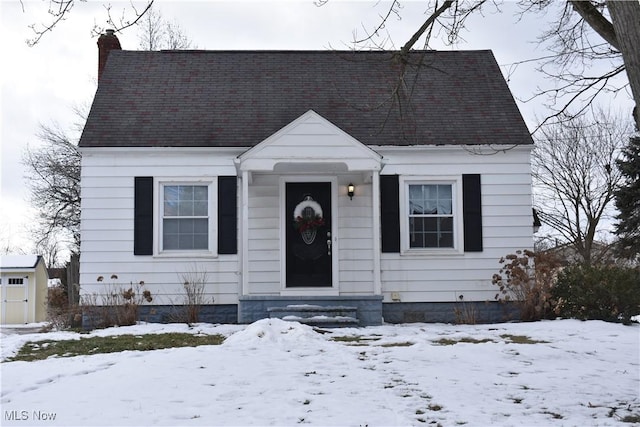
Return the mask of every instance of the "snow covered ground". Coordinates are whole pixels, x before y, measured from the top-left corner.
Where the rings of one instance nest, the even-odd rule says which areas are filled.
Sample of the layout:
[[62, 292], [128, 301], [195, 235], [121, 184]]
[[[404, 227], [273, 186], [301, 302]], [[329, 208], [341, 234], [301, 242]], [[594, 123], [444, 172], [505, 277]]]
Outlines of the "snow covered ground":
[[[223, 345], [48, 359], [36, 362], [1, 362], [1, 426], [55, 425], [74, 426], [229, 425], [295, 425], [404, 426], [408, 425], [477, 426], [628, 426], [621, 419], [640, 415], [640, 325], [626, 326], [595, 321], [558, 320], [533, 323], [478, 325], [410, 324], [334, 330], [323, 335], [299, 323], [265, 319], [250, 325], [142, 325], [96, 331], [92, 335], [140, 334], [169, 332], [220, 333], [229, 337]], [[7, 334], [2, 336], [2, 359], [12, 355], [27, 341], [43, 339], [80, 339], [80, 335], [68, 331], [45, 334]], [[357, 341], [343, 342], [333, 340], [341, 336], [362, 337]], [[538, 343], [516, 343], [525, 337]]]

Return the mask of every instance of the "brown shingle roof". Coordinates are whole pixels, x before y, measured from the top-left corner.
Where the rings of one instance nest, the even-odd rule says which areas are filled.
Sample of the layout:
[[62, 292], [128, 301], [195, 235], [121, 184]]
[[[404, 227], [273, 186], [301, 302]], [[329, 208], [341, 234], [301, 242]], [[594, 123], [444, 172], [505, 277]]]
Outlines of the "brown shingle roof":
[[363, 143], [371, 145], [501, 144], [531, 144], [530, 135], [491, 51], [412, 51], [401, 80], [403, 66], [393, 59], [392, 52], [280, 51], [111, 51], [80, 142], [80, 147], [165, 146], [254, 146], [307, 111], [312, 109]]

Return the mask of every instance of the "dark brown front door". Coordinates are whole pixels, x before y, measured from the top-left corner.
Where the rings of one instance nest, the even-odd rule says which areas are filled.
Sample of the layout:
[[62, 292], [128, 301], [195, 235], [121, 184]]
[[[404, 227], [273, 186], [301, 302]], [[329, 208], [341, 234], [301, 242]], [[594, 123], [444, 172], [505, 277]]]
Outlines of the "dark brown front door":
[[309, 182], [299, 183], [286, 183], [286, 287], [328, 287], [332, 285], [331, 238], [331, 182]]

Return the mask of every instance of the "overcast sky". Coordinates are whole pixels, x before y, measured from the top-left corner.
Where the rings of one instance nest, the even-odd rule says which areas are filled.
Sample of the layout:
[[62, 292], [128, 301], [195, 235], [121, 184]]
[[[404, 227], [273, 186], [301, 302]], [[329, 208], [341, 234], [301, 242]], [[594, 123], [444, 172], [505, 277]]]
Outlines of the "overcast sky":
[[[2, 83], [1, 154], [0, 244], [5, 248], [9, 244], [26, 252], [32, 251], [28, 229], [30, 223], [34, 221], [34, 214], [29, 207], [28, 196], [21, 160], [26, 146], [38, 147], [39, 142], [36, 136], [40, 123], [48, 125], [58, 124], [64, 129], [70, 129], [77, 118], [72, 111], [75, 107], [89, 104], [95, 92], [98, 56], [96, 42], [91, 33], [94, 24], [105, 26], [106, 16], [103, 0], [77, 4], [67, 19], [34, 47], [28, 47], [25, 40], [33, 36], [28, 26], [46, 19], [47, 1], [0, 1], [1, 36], [3, 47], [3, 64], [0, 71]], [[373, 28], [388, 8], [387, 2], [330, 0], [328, 4], [318, 8], [312, 0], [286, 1], [171, 1], [157, 0], [157, 8], [165, 18], [177, 22], [185, 33], [199, 49], [265, 49], [304, 50], [349, 49], [355, 29], [361, 37], [365, 28]], [[487, 9], [487, 13], [474, 17], [462, 35], [465, 41], [452, 48], [461, 49], [492, 49], [517, 100], [530, 97], [537, 86], [545, 84], [531, 65], [518, 67], [514, 74], [509, 71], [512, 63], [540, 56], [545, 51], [534, 43], [549, 16], [534, 15], [518, 22], [516, 3], [507, 1], [500, 8], [503, 13], [494, 13], [496, 9]], [[395, 44], [387, 44], [388, 48], [400, 48], [425, 19], [425, 1], [404, 1], [401, 20], [392, 18], [387, 28]], [[539, 103], [517, 102], [531, 130], [545, 112]], [[123, 50], [139, 50], [138, 31], [134, 28], [118, 34]], [[111, 2], [116, 15], [130, 3], [116, 0]], [[626, 96], [622, 95], [612, 101], [622, 107], [632, 105]], [[453, 49], [440, 43], [431, 46], [441, 49]]]

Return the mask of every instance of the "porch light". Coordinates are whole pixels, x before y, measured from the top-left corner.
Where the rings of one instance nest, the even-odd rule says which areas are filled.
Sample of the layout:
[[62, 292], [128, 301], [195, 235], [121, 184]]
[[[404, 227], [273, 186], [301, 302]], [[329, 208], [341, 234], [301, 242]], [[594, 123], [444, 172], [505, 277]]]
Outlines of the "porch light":
[[347, 189], [347, 193], [351, 200], [352, 200], [354, 195], [355, 189], [355, 187], [353, 183], [349, 183]]

